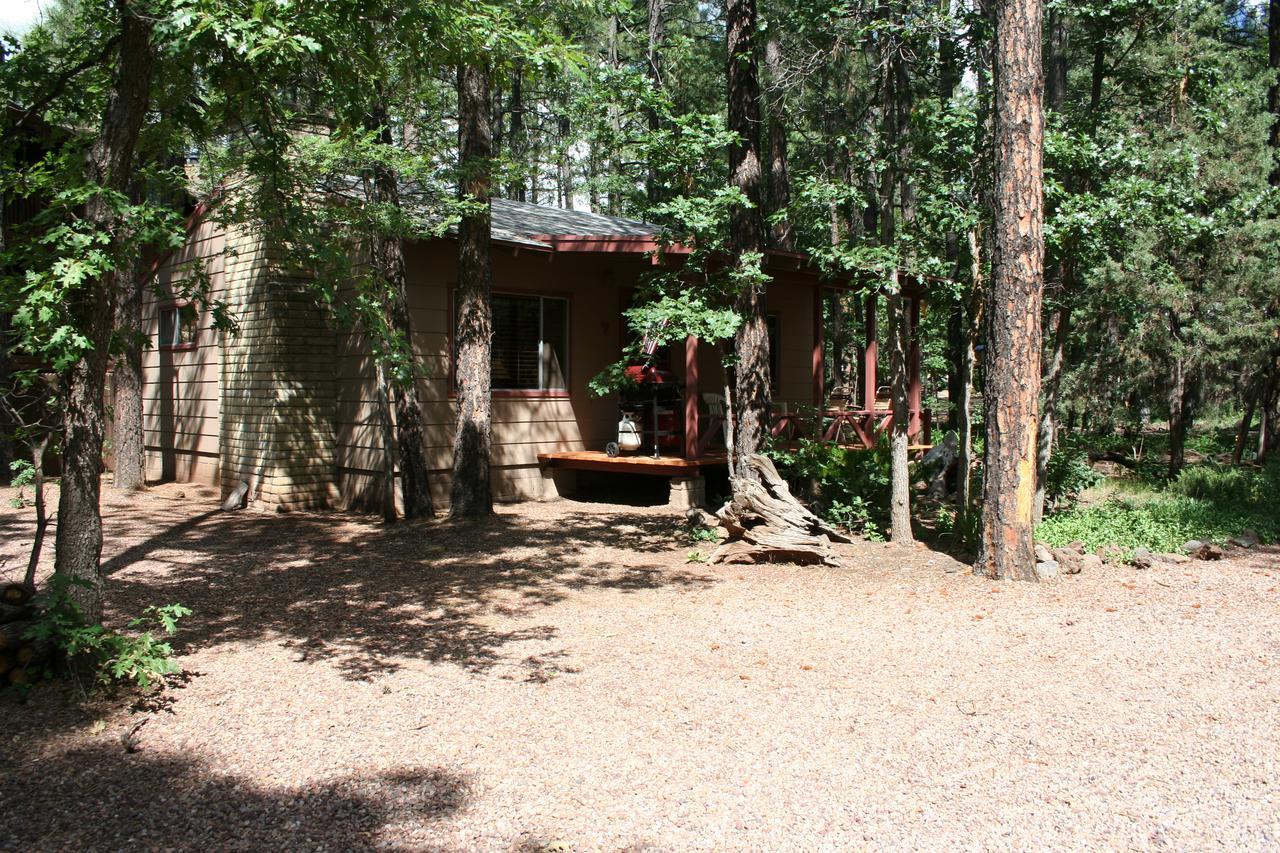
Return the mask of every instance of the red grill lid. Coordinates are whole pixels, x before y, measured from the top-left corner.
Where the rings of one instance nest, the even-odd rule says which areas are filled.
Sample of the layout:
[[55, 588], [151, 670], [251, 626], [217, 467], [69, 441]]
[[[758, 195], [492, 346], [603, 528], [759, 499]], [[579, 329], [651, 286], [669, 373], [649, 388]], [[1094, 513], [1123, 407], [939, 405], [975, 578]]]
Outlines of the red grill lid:
[[669, 371], [659, 369], [652, 365], [634, 365], [626, 368], [626, 374], [629, 379], [639, 384], [651, 385], [674, 384], [676, 380], [673, 374]]

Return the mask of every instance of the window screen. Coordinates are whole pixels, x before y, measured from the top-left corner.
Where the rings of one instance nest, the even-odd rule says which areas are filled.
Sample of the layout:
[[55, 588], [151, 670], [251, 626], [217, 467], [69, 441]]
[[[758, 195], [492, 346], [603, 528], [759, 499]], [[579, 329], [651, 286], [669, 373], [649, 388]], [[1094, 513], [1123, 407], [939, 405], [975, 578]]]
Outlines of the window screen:
[[491, 297], [493, 324], [491, 360], [491, 381], [493, 390], [563, 390], [567, 388], [568, 359], [568, 300], [550, 297], [495, 294]]
[[170, 347], [195, 346], [198, 330], [198, 311], [193, 304], [161, 308], [159, 318], [159, 347]]

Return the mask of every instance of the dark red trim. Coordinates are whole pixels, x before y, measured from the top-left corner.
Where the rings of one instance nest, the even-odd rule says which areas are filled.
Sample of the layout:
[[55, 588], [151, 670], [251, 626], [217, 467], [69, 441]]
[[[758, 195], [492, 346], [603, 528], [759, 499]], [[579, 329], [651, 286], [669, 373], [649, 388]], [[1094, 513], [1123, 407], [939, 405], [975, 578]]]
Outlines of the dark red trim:
[[877, 328], [877, 298], [874, 293], [865, 298], [864, 317], [865, 340], [863, 372], [863, 406], [869, 410], [874, 410], [878, 378], [877, 373], [878, 347]]
[[699, 341], [695, 336], [691, 335], [686, 337], [685, 348], [684, 438], [684, 454], [686, 459], [696, 459], [698, 455], [699, 417], [699, 374], [698, 357]]

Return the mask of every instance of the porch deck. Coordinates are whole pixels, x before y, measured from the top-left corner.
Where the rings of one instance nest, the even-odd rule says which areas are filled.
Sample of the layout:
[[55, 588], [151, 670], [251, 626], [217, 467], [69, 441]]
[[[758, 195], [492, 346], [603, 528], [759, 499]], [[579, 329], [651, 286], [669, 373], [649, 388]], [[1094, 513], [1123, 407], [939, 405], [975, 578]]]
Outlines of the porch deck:
[[550, 468], [641, 474], [672, 477], [694, 477], [704, 467], [727, 464], [727, 454], [712, 452], [695, 459], [688, 459], [676, 456], [661, 456], [657, 458], [644, 454], [612, 457], [601, 451], [564, 451], [558, 452], [538, 453], [539, 465]]

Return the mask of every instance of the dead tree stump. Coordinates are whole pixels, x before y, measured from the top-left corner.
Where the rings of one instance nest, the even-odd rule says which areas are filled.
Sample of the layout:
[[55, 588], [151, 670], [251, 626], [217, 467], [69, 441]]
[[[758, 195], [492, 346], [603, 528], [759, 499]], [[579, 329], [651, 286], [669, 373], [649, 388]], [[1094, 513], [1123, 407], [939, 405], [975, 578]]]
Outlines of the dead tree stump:
[[797, 500], [770, 460], [763, 455], [753, 454], [745, 463], [759, 476], [759, 482], [739, 477], [731, 478], [732, 498], [716, 514], [731, 536], [710, 558], [710, 563], [756, 564], [785, 562], [806, 565], [818, 564], [837, 567], [840, 563], [830, 548], [832, 541], [851, 542], [849, 538], [820, 519]]

